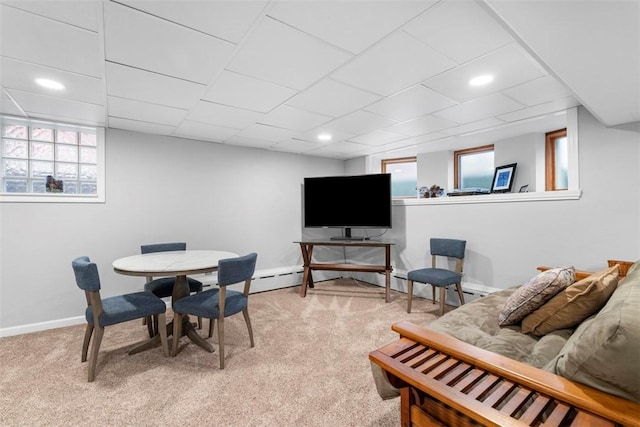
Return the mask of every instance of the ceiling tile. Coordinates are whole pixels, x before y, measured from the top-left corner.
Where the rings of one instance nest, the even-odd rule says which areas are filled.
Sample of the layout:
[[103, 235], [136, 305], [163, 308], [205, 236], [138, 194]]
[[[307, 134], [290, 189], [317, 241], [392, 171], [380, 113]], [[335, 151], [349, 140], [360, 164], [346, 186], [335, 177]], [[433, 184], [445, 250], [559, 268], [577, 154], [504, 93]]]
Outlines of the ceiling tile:
[[139, 1], [119, 1], [119, 2], [162, 18], [219, 38], [238, 44], [268, 3], [267, 0], [256, 1], [252, 0], [232, 1], [193, 1], [185, 8], [185, 0]]
[[326, 124], [327, 127], [356, 135], [366, 134], [380, 128], [390, 126], [398, 122], [364, 111], [357, 111], [348, 115], [344, 116]]
[[350, 141], [362, 144], [371, 145], [377, 146], [387, 144], [391, 142], [406, 138], [406, 136], [401, 134], [388, 131], [384, 130], [378, 130], [356, 137], [350, 139]]
[[11, 96], [30, 117], [56, 117], [60, 120], [64, 120], [73, 124], [77, 120], [81, 120], [85, 123], [89, 122], [97, 124], [104, 125], [105, 121], [105, 111], [104, 106], [69, 100], [63, 98], [47, 96], [16, 90], [7, 89]]
[[505, 114], [498, 115], [498, 118], [508, 122], [512, 122], [557, 112], [563, 111], [576, 106], [580, 103], [572, 97], [566, 97], [542, 104]]
[[8, 0], [3, 0], [2, 3], [20, 9], [48, 18], [74, 25], [75, 26], [97, 32], [99, 28], [99, 22], [101, 19], [101, 2], [93, 1], [62, 0], [50, 1], [28, 1], [20, 0], [16, 1]]
[[239, 50], [227, 68], [234, 71], [288, 87], [300, 90], [304, 89], [327, 74], [352, 57], [348, 54], [302, 32], [269, 18], [265, 18]]
[[[463, 102], [493, 93], [542, 77], [546, 74], [536, 62], [521, 48], [514, 43], [487, 55], [425, 81], [424, 85], [458, 102]], [[471, 79], [481, 75], [492, 75], [495, 79], [490, 83], [483, 86], [472, 86], [468, 83]]]
[[460, 64], [483, 55], [515, 40], [475, 2], [446, 0], [439, 3], [428, 11], [412, 21], [403, 28], [407, 32]]
[[288, 105], [294, 106], [305, 110], [336, 117], [349, 113], [374, 102], [381, 98], [377, 95], [375, 95], [331, 79], [323, 79], [319, 83], [300, 93], [287, 102]]
[[181, 109], [160, 105], [147, 103], [139, 101], [110, 96], [108, 98], [108, 115], [111, 117], [118, 117], [147, 122], [154, 123], [164, 124], [172, 126], [177, 126], [185, 117], [188, 112], [186, 109]]
[[114, 128], [139, 132], [158, 135], [171, 135], [175, 127], [156, 123], [151, 123], [115, 117], [109, 117], [108, 124], [110, 128]]
[[442, 133], [449, 135], [458, 135], [473, 132], [484, 129], [487, 129], [498, 126], [502, 125], [506, 122], [493, 117], [485, 119], [455, 127], [442, 130]]
[[[55, 96], [77, 101], [100, 104], [104, 101], [103, 79], [42, 66], [5, 57], [0, 57], [0, 76], [2, 76], [2, 83], [5, 87], [44, 95]], [[66, 88], [61, 91], [44, 88], [35, 82], [35, 78], [47, 78], [62, 83]]]
[[[435, 0], [415, 2], [379, 1], [333, 1], [297, 2], [289, 1], [277, 2], [267, 15], [298, 29], [356, 54], [360, 53], [369, 46], [396, 29], [433, 4]], [[358, 23], [357, 27], [354, 22]]]
[[258, 79], [233, 72], [223, 71], [206, 93], [203, 98], [204, 100], [258, 112], [267, 113], [297, 93], [295, 90]]
[[424, 115], [456, 104], [457, 103], [432, 90], [421, 85], [417, 85], [402, 92], [384, 99], [376, 103], [365, 108], [365, 110], [399, 121], [404, 121]]
[[313, 150], [306, 152], [305, 154], [316, 156], [337, 157], [348, 156], [353, 153], [362, 151], [368, 148], [368, 146], [360, 144], [347, 142], [342, 142], [340, 143], [334, 143], [323, 145]]
[[220, 126], [224, 126], [238, 129], [242, 129], [255, 123], [263, 115], [260, 113], [205, 101], [199, 101], [187, 117], [188, 120]]
[[386, 130], [409, 136], [417, 136], [426, 134], [457, 126], [458, 123], [453, 121], [431, 115], [427, 115], [401, 123], [397, 125], [389, 127]]
[[174, 135], [187, 138], [218, 142], [224, 141], [237, 134], [238, 130], [232, 128], [212, 125], [204, 123], [196, 122], [185, 120], [176, 128]]
[[531, 106], [570, 96], [572, 95], [567, 89], [552, 76], [548, 75], [503, 91], [507, 95], [519, 102], [525, 105]]
[[239, 137], [245, 138], [260, 139], [267, 141], [277, 142], [298, 136], [299, 132], [261, 124], [255, 124], [243, 130], [236, 135]]
[[225, 141], [225, 144], [237, 146], [242, 146], [258, 148], [269, 148], [276, 143], [273, 141], [257, 138], [236, 135], [232, 137]]
[[206, 87], [203, 85], [150, 72], [108, 62], [106, 63], [107, 91], [108, 95], [131, 99], [178, 108], [190, 108], [196, 104]]
[[338, 130], [338, 129], [327, 124], [308, 131], [301, 134], [298, 138], [308, 141], [318, 143], [326, 144], [328, 142], [322, 142], [318, 140], [318, 135], [323, 134], [327, 134], [331, 135], [331, 142], [333, 143], [346, 140], [351, 138], [355, 136], [355, 134]]
[[99, 47], [100, 40], [97, 33], [74, 26], [6, 6], [0, 4], [0, 53], [4, 56], [95, 77], [102, 77], [102, 60]]
[[499, 93], [490, 95], [436, 112], [434, 115], [442, 118], [460, 123], [469, 123], [495, 116], [522, 109], [524, 106], [509, 98], [502, 94]]
[[116, 3], [108, 2], [105, 6], [105, 55], [107, 60], [195, 82], [208, 84], [214, 75], [226, 65], [235, 49], [235, 44], [210, 36]]
[[0, 113], [5, 114], [19, 116], [24, 116], [23, 112], [19, 109], [17, 105], [7, 96], [0, 87]]
[[282, 105], [260, 119], [258, 121], [259, 123], [297, 131], [304, 132], [316, 127], [332, 119], [332, 117], [306, 111], [286, 105]]
[[269, 148], [280, 151], [299, 153], [303, 153], [320, 147], [321, 144], [293, 138], [287, 140], [276, 143]]
[[428, 46], [403, 32], [397, 32], [384, 39], [338, 70], [331, 75], [335, 79], [372, 92], [387, 96], [407, 88], [455, 66], [454, 62], [448, 59]]

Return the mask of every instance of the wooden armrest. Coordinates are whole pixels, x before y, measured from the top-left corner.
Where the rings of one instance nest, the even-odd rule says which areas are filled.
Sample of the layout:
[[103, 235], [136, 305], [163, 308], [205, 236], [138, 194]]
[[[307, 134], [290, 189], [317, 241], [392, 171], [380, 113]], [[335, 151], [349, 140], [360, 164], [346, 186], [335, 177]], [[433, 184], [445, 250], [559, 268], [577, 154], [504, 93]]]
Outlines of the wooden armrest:
[[[620, 281], [626, 276], [629, 269], [634, 263], [633, 261], [607, 260], [608, 266], [609, 268], [617, 264], [619, 265], [619, 270], [618, 277]], [[575, 271], [576, 281], [581, 280], [593, 274], [593, 272], [577, 270]], [[554, 267], [541, 266], [537, 266], [537, 270], [541, 271], [545, 271], [550, 269]]]
[[403, 417], [433, 417], [446, 424], [465, 425], [537, 425], [543, 420], [550, 421], [557, 418], [561, 421], [572, 418], [575, 425], [639, 425], [640, 404], [617, 397], [460, 341], [452, 337], [406, 322], [400, 322], [391, 327], [401, 335], [398, 341], [370, 353], [369, 359], [382, 368], [393, 385], [399, 388], [410, 388], [414, 393], [404, 392], [403, 396], [414, 403], [402, 407]]

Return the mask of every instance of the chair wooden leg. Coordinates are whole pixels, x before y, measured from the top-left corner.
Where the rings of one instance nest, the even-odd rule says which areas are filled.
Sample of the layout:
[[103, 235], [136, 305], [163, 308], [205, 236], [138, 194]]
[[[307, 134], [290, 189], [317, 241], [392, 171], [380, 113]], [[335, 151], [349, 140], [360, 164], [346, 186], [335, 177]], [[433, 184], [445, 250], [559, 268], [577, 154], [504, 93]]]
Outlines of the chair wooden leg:
[[411, 280], [409, 280], [408, 283], [408, 287], [407, 291], [408, 295], [407, 309], [407, 313], [410, 313], [411, 311], [412, 299], [413, 292], [413, 288], [414, 282]]
[[81, 362], [86, 362], [87, 358], [88, 351], [89, 345], [93, 332], [94, 328], [93, 324], [91, 324], [87, 323], [87, 328], [86, 326], [85, 332], [82, 351]]
[[211, 318], [210, 320], [209, 318], [209, 331], [208, 336], [210, 339], [213, 335], [215, 323], [215, 319]]
[[440, 315], [443, 315], [444, 313], [445, 306], [446, 292], [446, 288], [447, 287], [443, 286], [441, 287], [440, 288]]
[[165, 325], [166, 323], [166, 317], [165, 313], [162, 313], [157, 316], [159, 325], [163, 325], [158, 328], [162, 347], [163, 351], [165, 357], [169, 357], [169, 352], [167, 336], [167, 329]]
[[171, 354], [172, 357], [176, 357], [178, 345], [182, 332], [182, 320], [183, 316], [178, 313], [174, 313], [173, 324], [173, 342]]
[[461, 304], [462, 305], [466, 304], [465, 303], [464, 296], [462, 288], [461, 283], [457, 283], [456, 286], [457, 291], [460, 298]]
[[199, 331], [200, 330], [202, 329], [202, 317], [198, 317], [197, 322]]
[[249, 332], [250, 344], [251, 347], [254, 347], [254, 340], [252, 328], [249, 316], [248, 309], [249, 308], [245, 308], [242, 312], [243, 312], [244, 318], [247, 325], [248, 331]]
[[224, 362], [224, 320], [223, 322], [224, 317], [220, 317], [217, 322], [218, 324], [218, 337], [219, 343], [220, 363], [220, 367], [221, 371], [225, 367]]
[[95, 379], [95, 374], [98, 354], [104, 332], [104, 327], [99, 326], [95, 328], [95, 333], [93, 338], [93, 342], [91, 348], [91, 353], [89, 361], [88, 378], [88, 382], [93, 382]]
[[432, 301], [434, 305], [436, 302], [436, 289], [435, 291], [436, 287], [433, 285], [431, 285], [432, 289]]
[[151, 316], [147, 316], [149, 317], [143, 318], [143, 324], [146, 324], [148, 332], [150, 338], [153, 338], [154, 334], [154, 329], [153, 322]]

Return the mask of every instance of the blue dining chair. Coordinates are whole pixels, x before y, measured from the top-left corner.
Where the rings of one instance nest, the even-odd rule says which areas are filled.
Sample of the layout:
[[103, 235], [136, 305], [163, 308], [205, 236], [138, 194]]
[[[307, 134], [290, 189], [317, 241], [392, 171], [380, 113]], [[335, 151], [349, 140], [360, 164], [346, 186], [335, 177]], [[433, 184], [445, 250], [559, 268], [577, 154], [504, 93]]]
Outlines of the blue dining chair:
[[[160, 298], [171, 297], [175, 281], [175, 277], [164, 277], [155, 279], [151, 276], [147, 276], [147, 281], [144, 286], [144, 290], [152, 293]], [[186, 242], [176, 242], [174, 243], [165, 243], [141, 245], [141, 254], [160, 252], [175, 251], [186, 251]], [[203, 289], [203, 284], [199, 281], [195, 279], [187, 277], [187, 281], [190, 293], [200, 293]], [[155, 336], [158, 332], [158, 322], [154, 317], [152, 321], [145, 319], [150, 337]], [[202, 329], [202, 323], [201, 318], [198, 318], [198, 328]]]
[[[173, 342], [172, 355], [176, 356], [179, 338], [182, 333], [182, 319], [184, 315], [192, 315], [206, 318], [217, 321], [220, 359], [220, 369], [224, 369], [225, 365], [224, 356], [224, 318], [242, 312], [248, 329], [250, 346], [254, 348], [254, 339], [248, 309], [248, 299], [252, 277], [255, 271], [257, 256], [256, 252], [244, 256], [220, 260], [218, 264], [217, 283], [220, 289], [213, 289], [182, 298], [173, 304], [174, 318]], [[227, 286], [244, 281], [244, 288], [243, 292], [227, 290]], [[213, 326], [208, 333], [211, 338], [213, 331]]]
[[[165, 322], [166, 305], [161, 299], [148, 292], [140, 292], [110, 297], [102, 299], [100, 295], [101, 284], [96, 264], [91, 262], [89, 257], [83, 256], [73, 260], [72, 265], [77, 286], [85, 292], [87, 303], [85, 314], [87, 325], [84, 337], [81, 362], [87, 361], [88, 348], [92, 337], [93, 341], [89, 361], [88, 382], [94, 381], [98, 353], [106, 326], [155, 315], [160, 321]], [[161, 343], [165, 357], [169, 356], [166, 328], [160, 331]]]
[[[408, 283], [408, 299], [407, 312], [411, 313], [411, 308], [414, 282], [429, 284], [432, 286], [432, 300], [435, 305], [435, 288], [440, 287], [440, 315], [444, 314], [444, 310], [446, 295], [446, 288], [451, 285], [456, 285], [456, 289], [460, 298], [461, 304], [464, 304], [464, 296], [462, 290], [461, 283], [463, 275], [463, 262], [465, 254], [466, 240], [435, 238], [430, 238], [430, 251], [432, 259], [432, 267], [409, 271], [407, 275]], [[437, 268], [437, 261], [438, 257], [443, 257], [447, 259], [454, 259], [456, 263], [454, 270], [443, 268]]]

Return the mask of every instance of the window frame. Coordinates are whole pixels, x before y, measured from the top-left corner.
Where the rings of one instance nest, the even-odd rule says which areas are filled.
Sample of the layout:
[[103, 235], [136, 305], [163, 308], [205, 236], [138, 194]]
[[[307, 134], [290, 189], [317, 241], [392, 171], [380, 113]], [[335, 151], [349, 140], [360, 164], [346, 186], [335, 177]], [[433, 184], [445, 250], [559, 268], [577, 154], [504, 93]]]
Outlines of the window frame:
[[[387, 171], [387, 166], [400, 163], [415, 163], [417, 169], [417, 156], [408, 156], [410, 157], [393, 158], [385, 159], [381, 159], [381, 173], [388, 173], [393, 175], [391, 171]], [[392, 199], [406, 199], [417, 198], [417, 189], [415, 196], [392, 196]], [[416, 177], [416, 186], [417, 184], [417, 175]]]
[[[54, 133], [57, 130], [72, 130], [77, 133], [85, 129], [89, 129], [96, 134], [96, 171], [97, 175], [96, 180], [96, 194], [76, 194], [54, 193], [12, 193], [4, 192], [0, 187], [0, 203], [9, 202], [46, 203], [105, 203], [105, 128], [99, 127], [58, 122], [48, 120], [32, 119], [22, 117], [6, 115], [0, 115], [0, 124], [7, 122], [19, 122], [30, 128], [34, 126], [41, 126], [53, 129]], [[26, 141], [30, 144], [34, 140], [29, 136]], [[31, 156], [27, 160], [32, 161]]]
[[489, 145], [480, 146], [459, 150], [454, 151], [453, 161], [454, 175], [454, 189], [460, 189], [459, 185], [460, 183], [460, 157], [465, 155], [481, 153], [482, 152], [495, 151], [494, 144], [487, 144]]
[[561, 191], [569, 189], [569, 184], [567, 184], [567, 188], [556, 188], [556, 184], [555, 180], [556, 174], [556, 140], [562, 138], [567, 138], [567, 144], [569, 143], [568, 138], [567, 128], [565, 128], [545, 133], [545, 191]]

